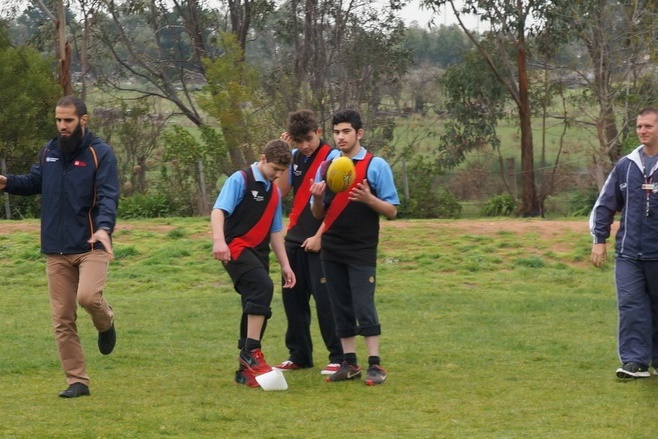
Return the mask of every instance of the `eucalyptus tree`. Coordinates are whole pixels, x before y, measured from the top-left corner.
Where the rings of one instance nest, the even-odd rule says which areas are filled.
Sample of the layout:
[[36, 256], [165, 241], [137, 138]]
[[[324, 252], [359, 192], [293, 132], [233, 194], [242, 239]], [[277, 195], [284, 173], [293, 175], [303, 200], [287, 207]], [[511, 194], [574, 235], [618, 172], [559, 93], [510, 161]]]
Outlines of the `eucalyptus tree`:
[[236, 36], [240, 49], [244, 56], [247, 49], [247, 44], [249, 40], [249, 34], [252, 29], [265, 21], [266, 17], [275, 10], [276, 5], [276, 1], [272, 0], [225, 0], [227, 9], [230, 26], [230, 31]]
[[[529, 38], [537, 32], [545, 22], [544, 17], [548, 9], [566, 0], [555, 0], [548, 2], [541, 0], [465, 0], [459, 3], [452, 0], [421, 0], [421, 4], [438, 13], [444, 5], [450, 6], [457, 20], [459, 25], [473, 43], [497, 79], [504, 87], [516, 106], [521, 134], [521, 206], [520, 213], [524, 216], [535, 216], [542, 215], [543, 211], [537, 189], [535, 175], [531, 104], [530, 99], [530, 81], [528, 71], [528, 63], [530, 47]], [[478, 35], [468, 28], [463, 17], [474, 13], [489, 28], [487, 32], [495, 43], [495, 50], [499, 55], [500, 65], [495, 60], [493, 54], [482, 42]]]
[[148, 191], [147, 172], [151, 171], [151, 163], [158, 163], [154, 158], [155, 153], [162, 150], [162, 137], [166, 124], [166, 118], [159, 109], [158, 101], [152, 98], [136, 101], [118, 100], [102, 104], [102, 106], [94, 108], [91, 119], [96, 132], [104, 138], [114, 149], [118, 160], [119, 180], [122, 187], [122, 196], [130, 196], [134, 194], [146, 195]]
[[199, 97], [199, 103], [206, 112], [221, 123], [224, 143], [234, 146], [228, 152], [234, 167], [225, 168], [225, 173], [230, 174], [238, 166], [244, 166], [257, 160], [264, 144], [271, 138], [271, 132], [264, 124], [267, 104], [261, 92], [261, 78], [257, 69], [246, 62], [237, 37], [232, 33], [220, 33], [219, 38], [225, 51], [222, 57], [206, 61], [205, 66], [208, 83], [204, 94]]
[[607, 173], [624, 153], [624, 142], [634, 146], [637, 142], [634, 127], [637, 113], [643, 106], [655, 105], [658, 98], [658, 79], [654, 72], [652, 61], [655, 57], [658, 38], [658, 3], [654, 0], [575, 0], [551, 9], [549, 17], [555, 25], [556, 32], [549, 39], [554, 42], [556, 34], [562, 37], [560, 41], [584, 45], [585, 50], [579, 66], [573, 68], [579, 76], [582, 89], [571, 102], [576, 106], [571, 121], [590, 131], [594, 146], [591, 152], [593, 176], [598, 188], [602, 187]]
[[[445, 131], [440, 137], [439, 147], [440, 155], [439, 161], [443, 168], [452, 168], [462, 163], [469, 152], [490, 148], [498, 151], [501, 143], [496, 131], [499, 121], [505, 117], [505, 106], [508, 99], [506, 89], [476, 50], [473, 49], [465, 54], [463, 61], [448, 68], [440, 80], [446, 94], [446, 108], [450, 116], [445, 125]], [[483, 48], [496, 43], [491, 41], [482, 41]], [[498, 65], [503, 63], [497, 56], [491, 59]]]
[[[23, 46], [14, 47], [9, 42], [6, 28], [0, 24], [0, 95], [0, 166], [0, 173], [24, 173], [37, 158], [37, 153], [47, 138], [55, 134], [54, 119], [54, 106], [59, 94], [57, 82], [51, 71], [52, 59], [44, 57], [34, 49]], [[5, 218], [11, 217], [9, 196], [5, 193]]]
[[272, 26], [264, 30], [268, 37], [269, 46], [265, 48], [270, 54], [268, 80], [265, 85], [267, 93], [275, 98], [281, 107], [279, 119], [284, 121], [286, 112], [293, 111], [301, 107], [311, 107], [319, 116], [321, 121], [328, 121], [332, 112], [339, 108], [352, 107], [361, 110], [367, 128], [368, 146], [375, 148], [391, 140], [392, 128], [392, 118], [385, 116], [383, 110], [385, 105], [399, 99], [403, 78], [412, 61], [412, 52], [403, 46], [404, 26], [390, 8], [364, 0], [289, 0], [273, 16], [274, 22]]
[[197, 22], [204, 14], [198, 1], [190, 0], [181, 4], [175, 0], [171, 9], [172, 2], [162, 0], [142, 1], [100, 0], [95, 16], [95, 25], [92, 29], [92, 38], [102, 43], [96, 46], [96, 52], [93, 58], [111, 57], [114, 61], [111, 71], [104, 71], [105, 66], [95, 64], [96, 76], [100, 84], [117, 91], [135, 96], [153, 96], [170, 102], [178, 112], [199, 127], [204, 122], [193, 96], [194, 86], [203, 80], [203, 65], [201, 61], [203, 56], [212, 56], [217, 52], [208, 47], [207, 36], [197, 30], [204, 24]]
[[43, 0], [34, 0], [34, 4], [55, 24], [56, 34], [56, 48], [55, 52], [58, 60], [57, 67], [58, 80], [64, 95], [71, 95], [73, 91], [71, 79], [71, 62], [72, 54], [71, 45], [67, 38], [66, 29], [67, 20], [66, 19], [66, 9], [63, 0], [55, 0], [53, 5], [46, 5]]
[[412, 51], [414, 55], [414, 61], [416, 65], [425, 64], [430, 64], [445, 68], [461, 61], [465, 52], [474, 46], [460, 27], [454, 24], [448, 25], [442, 25], [437, 28], [426, 29], [411, 25], [406, 31], [404, 41], [404, 46]]

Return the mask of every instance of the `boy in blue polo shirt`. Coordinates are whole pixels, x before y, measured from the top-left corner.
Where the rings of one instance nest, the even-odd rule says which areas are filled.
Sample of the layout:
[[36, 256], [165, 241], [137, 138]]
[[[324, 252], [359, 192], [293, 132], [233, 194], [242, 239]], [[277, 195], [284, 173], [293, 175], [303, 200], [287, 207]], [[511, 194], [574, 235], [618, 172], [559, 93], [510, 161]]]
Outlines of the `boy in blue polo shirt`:
[[238, 357], [239, 367], [235, 375], [235, 382], [251, 387], [259, 387], [255, 377], [271, 370], [261, 350], [261, 342], [271, 311], [270, 307], [274, 289], [274, 285], [269, 273], [269, 252], [270, 246], [280, 265], [285, 288], [292, 288], [296, 281], [285, 251], [283, 236], [281, 197], [278, 189], [273, 183], [288, 167], [292, 160], [289, 144], [281, 140], [273, 140], [266, 145], [259, 161], [246, 168], [231, 175], [222, 188], [211, 213], [211, 225], [213, 237], [213, 257], [221, 262], [231, 278], [235, 289], [241, 296], [242, 309], [238, 345], [240, 352]]
[[334, 141], [342, 156], [348, 157], [355, 162], [356, 179], [347, 191], [335, 194], [328, 190], [320, 169], [311, 188], [313, 216], [323, 219], [321, 245], [321, 260], [333, 309], [337, 334], [340, 338], [343, 351], [343, 359], [340, 369], [325, 380], [331, 382], [356, 379], [362, 376], [356, 353], [356, 335], [363, 336], [368, 354], [368, 368], [364, 384], [371, 385], [383, 384], [387, 376], [387, 371], [380, 366], [379, 339], [381, 328], [374, 300], [380, 215], [392, 220], [397, 214], [398, 196], [390, 166], [384, 159], [374, 156], [361, 146], [360, 141], [364, 133], [359, 113], [353, 110], [341, 110], [332, 117]]

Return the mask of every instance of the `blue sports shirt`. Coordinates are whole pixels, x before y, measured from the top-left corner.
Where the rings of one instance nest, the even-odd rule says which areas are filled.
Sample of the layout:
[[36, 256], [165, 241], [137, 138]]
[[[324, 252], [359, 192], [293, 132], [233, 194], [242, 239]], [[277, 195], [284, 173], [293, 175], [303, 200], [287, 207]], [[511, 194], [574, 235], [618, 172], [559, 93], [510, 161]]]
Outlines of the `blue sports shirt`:
[[[242, 200], [246, 191], [244, 178], [241, 171], [237, 171], [230, 176], [224, 184], [217, 198], [213, 207], [215, 209], [221, 209], [227, 213], [227, 215], [231, 215], [237, 206]], [[279, 200], [270, 231], [272, 233], [283, 231], [282, 210], [281, 196]], [[258, 162], [254, 162], [251, 166], [256, 181], [263, 183], [267, 191], [273, 183], [263, 177], [257, 166]], [[277, 191], [279, 187], [274, 186]]]
[[[367, 179], [371, 188], [375, 190], [378, 198], [396, 206], [400, 204], [399, 197], [394, 182], [392, 170], [386, 161], [380, 157], [374, 156], [367, 171]], [[362, 146], [358, 153], [351, 159], [356, 160], [364, 160], [367, 150]], [[322, 181], [319, 169], [315, 179], [316, 183]], [[330, 159], [340, 156], [340, 150], [335, 150], [339, 153]]]

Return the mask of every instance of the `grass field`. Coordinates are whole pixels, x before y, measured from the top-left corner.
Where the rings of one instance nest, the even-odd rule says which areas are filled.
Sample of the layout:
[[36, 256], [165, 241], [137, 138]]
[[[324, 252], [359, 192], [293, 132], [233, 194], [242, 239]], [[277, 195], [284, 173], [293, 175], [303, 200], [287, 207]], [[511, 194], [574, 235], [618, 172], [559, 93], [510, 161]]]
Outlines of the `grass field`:
[[[390, 377], [383, 386], [369, 387], [357, 382], [325, 384], [319, 372], [326, 359], [315, 325], [316, 369], [287, 373], [289, 391], [269, 392], [234, 385], [239, 301], [225, 273], [211, 257], [211, 243], [207, 218], [121, 221], [115, 235], [116, 259], [112, 264], [106, 293], [117, 314], [118, 346], [113, 354], [104, 358], [96, 350], [96, 332], [82, 310], [78, 321], [91, 378], [91, 397], [63, 401], [56, 393], [66, 387], [56, 354], [49, 316], [43, 260], [38, 251], [38, 221], [0, 222], [0, 335], [0, 438], [197, 438], [616, 438], [655, 438], [657, 421], [658, 377], [628, 382], [616, 380], [616, 307], [610, 263], [603, 271], [592, 268], [588, 261], [590, 246], [586, 220], [469, 220], [395, 221], [382, 223], [377, 300], [383, 327], [381, 355]], [[276, 363], [288, 357], [284, 344], [285, 319], [278, 287], [263, 348], [269, 362]], [[363, 363], [366, 350], [361, 340], [357, 349]]]

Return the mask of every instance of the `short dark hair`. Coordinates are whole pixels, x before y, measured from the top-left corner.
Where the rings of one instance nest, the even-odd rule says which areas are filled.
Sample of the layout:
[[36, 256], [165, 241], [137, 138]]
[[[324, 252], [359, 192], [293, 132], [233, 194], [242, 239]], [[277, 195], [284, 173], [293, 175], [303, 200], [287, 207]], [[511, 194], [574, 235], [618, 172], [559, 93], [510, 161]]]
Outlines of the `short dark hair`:
[[299, 111], [288, 113], [287, 132], [295, 141], [301, 141], [312, 131], [317, 131], [319, 127], [315, 113], [310, 110], [304, 109]]
[[350, 123], [353, 128], [357, 131], [363, 128], [363, 126], [360, 114], [356, 111], [351, 109], [343, 109], [345, 110], [340, 110], [335, 113], [332, 118], [332, 125], [335, 126], [341, 123]]
[[84, 101], [72, 95], [68, 95], [58, 100], [56, 107], [75, 107], [77, 116], [81, 117], [87, 114], [87, 109], [86, 105]]
[[273, 163], [284, 166], [289, 166], [292, 162], [292, 156], [289, 144], [283, 140], [275, 139], [277, 140], [272, 140], [267, 143], [263, 151], [263, 153], [267, 162]]
[[644, 116], [650, 114], [652, 114], [658, 118], [658, 109], [654, 107], [644, 107], [638, 114], [638, 116]]

